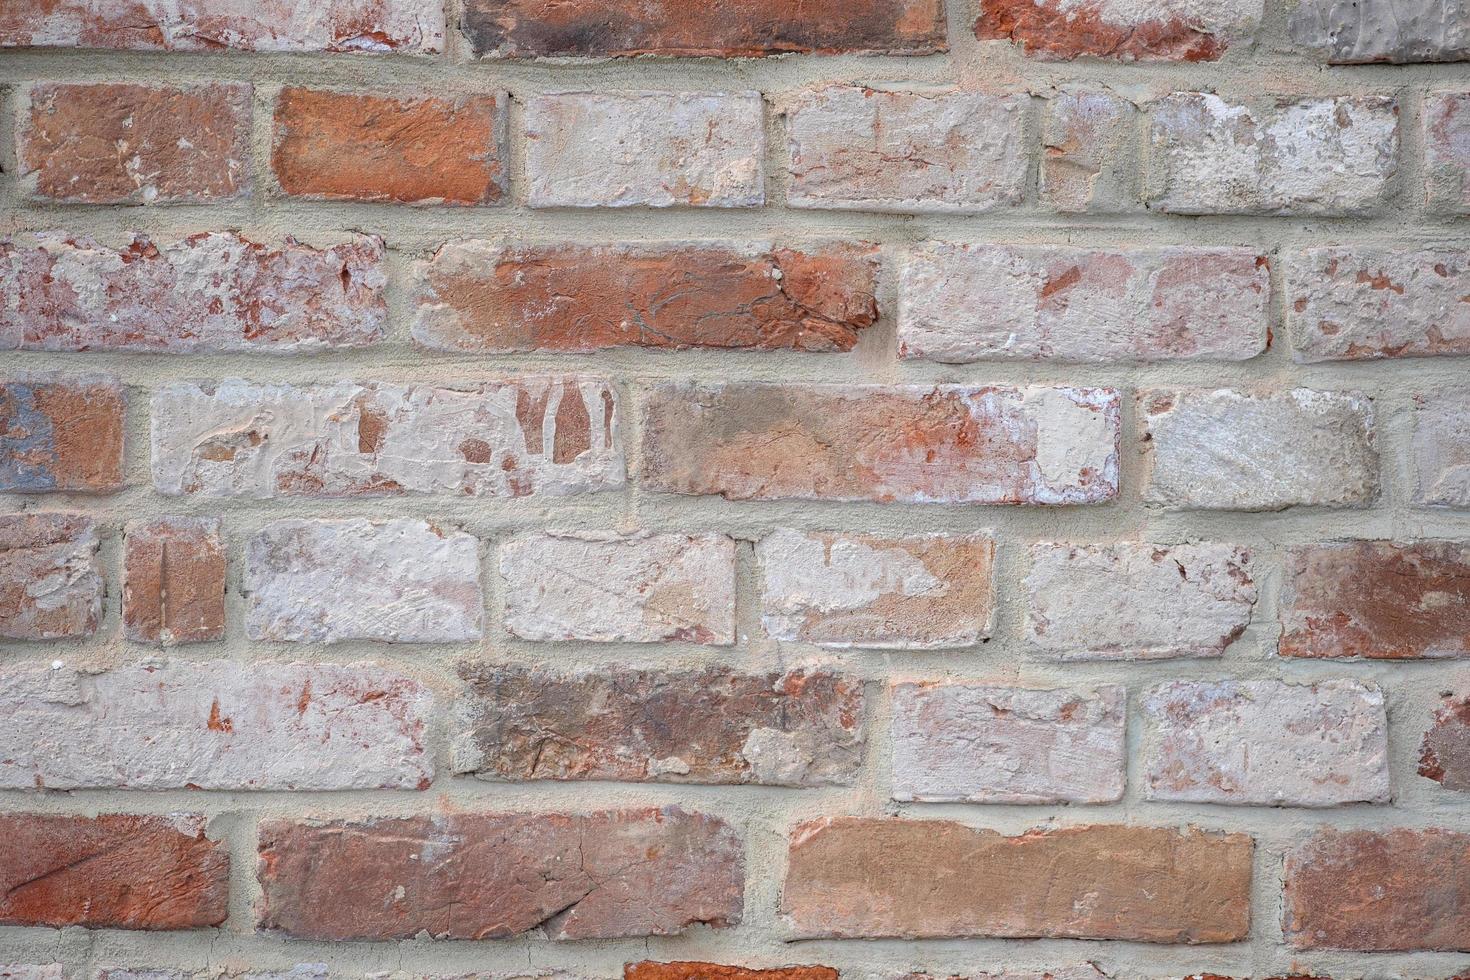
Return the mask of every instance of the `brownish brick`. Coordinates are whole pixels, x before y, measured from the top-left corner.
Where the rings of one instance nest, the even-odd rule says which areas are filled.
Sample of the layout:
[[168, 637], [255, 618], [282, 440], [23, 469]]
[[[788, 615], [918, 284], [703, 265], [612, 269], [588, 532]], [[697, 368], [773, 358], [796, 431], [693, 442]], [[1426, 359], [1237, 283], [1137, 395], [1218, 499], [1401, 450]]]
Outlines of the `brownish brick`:
[[1470, 697], [1460, 697], [1450, 694], [1442, 697], [1442, 706], [1435, 712], [1431, 727], [1425, 733], [1421, 744], [1418, 774], [1440, 783], [1447, 789], [1470, 792]]
[[101, 617], [104, 580], [96, 557], [100, 542], [92, 520], [80, 514], [52, 513], [27, 513], [0, 516], [0, 639], [41, 640], [87, 637], [96, 632]]
[[103, 375], [39, 374], [0, 382], [0, 492], [39, 493], [62, 491], [105, 494], [117, 492], [124, 486], [124, 433], [127, 396], [117, 378]]
[[224, 635], [226, 558], [219, 520], [203, 518], [164, 518], [127, 528], [124, 563], [123, 618], [126, 637], [141, 642], [185, 643], [222, 639]]

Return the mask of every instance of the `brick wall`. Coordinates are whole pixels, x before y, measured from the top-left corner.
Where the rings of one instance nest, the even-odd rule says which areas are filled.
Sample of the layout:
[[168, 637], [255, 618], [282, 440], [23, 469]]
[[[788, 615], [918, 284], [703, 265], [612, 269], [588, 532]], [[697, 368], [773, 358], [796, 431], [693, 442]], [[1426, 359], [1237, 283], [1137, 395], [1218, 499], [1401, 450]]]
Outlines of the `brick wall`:
[[0, 0], [0, 978], [7, 980], [364, 980], [368, 977], [599, 980], [1164, 980], [1189, 976], [1448, 979], [1470, 969], [1470, 665], [1470, 6], [1463, 0], [450, 0]]

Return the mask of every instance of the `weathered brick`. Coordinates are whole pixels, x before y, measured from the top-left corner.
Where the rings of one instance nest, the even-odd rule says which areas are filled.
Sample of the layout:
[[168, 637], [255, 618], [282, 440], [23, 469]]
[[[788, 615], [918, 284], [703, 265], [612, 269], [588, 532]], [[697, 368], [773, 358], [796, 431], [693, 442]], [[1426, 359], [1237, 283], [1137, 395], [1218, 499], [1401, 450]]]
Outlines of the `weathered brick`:
[[1290, 20], [1291, 37], [1298, 45], [1315, 53], [1328, 62], [1338, 64], [1440, 62], [1470, 60], [1470, 7], [1462, 0], [1354, 0], [1350, 4], [1328, 0], [1299, 0]]
[[222, 924], [227, 914], [229, 856], [224, 846], [205, 837], [203, 817], [185, 814], [150, 816], [116, 815], [85, 817], [11, 812], [0, 816], [0, 838], [8, 843], [0, 852], [0, 925], [167, 930], [198, 928]]
[[1470, 252], [1451, 250], [1406, 251], [1375, 248], [1319, 248], [1288, 253], [1285, 260], [1286, 306], [1295, 361], [1305, 362], [1470, 353]]
[[[46, 964], [18, 964], [0, 964], [0, 980], [64, 980], [64, 966], [58, 963]], [[835, 974], [830, 980], [836, 980]], [[812, 978], [812, 980], [820, 980], [820, 978]]]
[[1470, 92], [1442, 92], [1426, 94], [1423, 126], [1428, 202], [1433, 209], [1454, 214], [1470, 214]]
[[947, 50], [943, 0], [819, 0], [795, 7], [784, 0], [756, 0], [694, 8], [678, 0], [467, 0], [462, 27], [476, 55], [495, 57], [625, 57], [645, 55], [676, 57], [759, 57], [787, 53], [925, 55]]
[[953, 363], [987, 360], [1048, 360], [1090, 362], [1190, 360], [1246, 360], [1263, 352], [1267, 345], [1270, 280], [1267, 259], [1251, 249], [1182, 246], [1151, 249], [1093, 250], [1051, 246], [968, 245], [935, 243], [908, 252], [901, 269], [898, 331], [901, 356]]
[[399, 518], [385, 521], [287, 519], [269, 523], [249, 541], [243, 588], [249, 600], [247, 632], [251, 639], [330, 643], [356, 639], [372, 639], [393, 642], [464, 641], [481, 636], [484, 599], [479, 577], [478, 542], [473, 536], [414, 519]]
[[868, 973], [867, 980], [934, 980], [1107, 980], [1107, 976], [1094, 963], [1081, 963], [1073, 965], [1041, 970], [1017, 969], [998, 967], [994, 970], [976, 971], [967, 971], [963, 974], [946, 977], [919, 972], [914, 972], [896, 975]]
[[505, 595], [505, 626], [510, 633], [526, 639], [650, 643], [675, 640], [714, 645], [734, 644], [735, 556], [733, 539], [719, 534], [645, 534], [527, 534], [505, 542], [499, 549], [499, 567]]
[[1173, 943], [1217, 943], [1243, 940], [1249, 931], [1252, 838], [1245, 835], [1146, 827], [1099, 825], [1036, 831], [1012, 837], [951, 822], [849, 817], [820, 819], [794, 829], [781, 908], [799, 938], [850, 937], [938, 938], [972, 936], [1090, 938]]
[[1046, 654], [1068, 660], [1134, 660], [1218, 656], [1248, 628], [1257, 596], [1250, 552], [1237, 546], [1212, 543], [1170, 545], [1136, 542], [1094, 545], [1042, 542], [1031, 547], [1031, 568], [1026, 580], [1027, 602], [1025, 633], [1031, 645]]
[[618, 395], [609, 383], [593, 378], [523, 376], [512, 380], [484, 382], [462, 389], [370, 382], [315, 385], [254, 384], [236, 378], [206, 383], [180, 382], [157, 389], [151, 402], [153, 484], [160, 493], [217, 496], [338, 496], [424, 494], [490, 496], [567, 495], [617, 488], [625, 481], [625, 463], [617, 423]]
[[1419, 394], [1414, 396], [1413, 465], [1417, 477], [1413, 497], [1414, 502], [1421, 505], [1470, 509], [1470, 389], [1449, 389], [1429, 394]]
[[1278, 652], [1287, 657], [1393, 659], [1461, 657], [1470, 655], [1470, 545], [1447, 541], [1421, 541], [1401, 544], [1385, 541], [1350, 541], [1293, 548], [1287, 559], [1281, 601], [1283, 632]]
[[1150, 390], [1140, 394], [1140, 408], [1145, 425], [1144, 448], [1149, 476], [1143, 499], [1172, 509], [1279, 510], [1298, 505], [1361, 508], [1377, 497], [1379, 482], [1372, 401], [1359, 393], [1297, 389], [1261, 393], [1232, 390]]
[[816, 386], [739, 383], [711, 384], [670, 383], [649, 392], [644, 420], [643, 486], [651, 490], [689, 494], [719, 494], [731, 499], [863, 500], [940, 503], [1079, 504], [1113, 499], [1118, 485], [1119, 397], [1115, 390], [1086, 388], [856, 385]]
[[404, 940], [422, 932], [436, 938], [469, 939], [506, 938], [537, 929], [554, 940], [607, 939], [676, 934], [697, 923], [720, 927], [739, 923], [743, 904], [743, 845], [736, 831], [719, 819], [671, 807], [589, 813], [440, 814], [400, 818], [302, 823], [268, 820], [260, 828], [260, 927], [296, 937], [323, 940]]
[[1319, 807], [1359, 802], [1387, 802], [1390, 797], [1385, 699], [1379, 689], [1343, 679], [1299, 686], [1274, 680], [1176, 681], [1152, 688], [1142, 702], [1146, 721], [1142, 750], [1148, 799], [1234, 804]]
[[250, 175], [249, 135], [251, 87], [246, 84], [220, 83], [170, 87], [138, 84], [34, 83], [29, 87], [16, 137], [22, 184], [37, 198], [88, 204], [139, 204], [220, 201], [247, 194]]
[[127, 527], [123, 571], [123, 619], [125, 636], [140, 642], [189, 643], [223, 639], [225, 627], [225, 595], [226, 555], [218, 518], [163, 518]]
[[1024, 199], [1027, 165], [1024, 127], [1026, 96], [953, 91], [888, 91], [836, 84], [795, 96], [785, 108], [790, 159], [788, 202], [791, 207], [928, 213], [989, 211], [1018, 204]]
[[877, 319], [878, 250], [865, 244], [826, 244], [795, 248], [753, 244], [742, 248], [708, 243], [533, 246], [457, 240], [443, 245], [430, 261], [418, 263], [414, 340], [431, 349], [498, 352], [543, 351], [590, 352], [619, 347], [848, 351]]
[[1008, 40], [1023, 44], [1026, 55], [1047, 60], [1068, 60], [1081, 56], [1109, 58], [1127, 61], [1209, 61], [1217, 59], [1233, 44], [1250, 42], [1261, 20], [1264, 0], [1229, 0], [1205, 5], [1189, 0], [1156, 0], [1147, 4], [1129, 0], [980, 0], [980, 17], [974, 29], [980, 40]]
[[454, 771], [497, 780], [584, 780], [804, 786], [852, 783], [862, 762], [864, 700], [861, 682], [822, 671], [740, 675], [724, 668], [679, 672], [611, 668], [561, 675], [538, 669], [466, 663], [459, 670], [468, 687], [458, 703], [452, 747]]
[[124, 433], [127, 397], [117, 378], [109, 375], [31, 374], [0, 382], [0, 492], [27, 493], [68, 492], [99, 494], [115, 493], [124, 487]]
[[1048, 803], [1105, 803], [1120, 800], [1125, 786], [1125, 690], [1117, 685], [1104, 685], [1094, 690], [1034, 690], [956, 682], [899, 683], [893, 685], [893, 799], [905, 801], [1029, 804]]
[[251, 51], [317, 52], [377, 52], [436, 53], [443, 49], [445, 26], [443, 6], [418, 0], [317, 0], [305, 6], [292, 0], [252, 0], [247, 5], [230, 0], [199, 0], [162, 4], [147, 0], [47, 0], [41, 3], [7, 4], [0, 8], [0, 46], [111, 48], [142, 50], [215, 51], [222, 48]]
[[838, 980], [839, 972], [834, 968], [823, 966], [791, 966], [761, 969], [702, 962], [682, 961], [666, 962], [642, 961], [624, 965], [623, 980]]
[[531, 207], [758, 207], [764, 203], [764, 167], [765, 143], [762, 97], [757, 93], [646, 92], [566, 92], [530, 96], [525, 108], [527, 199]]
[[1445, 789], [1470, 792], [1470, 698], [1446, 693], [1439, 708], [1434, 714], [1431, 726], [1425, 733], [1421, 742], [1418, 774], [1442, 784]]
[[0, 711], [8, 720], [0, 732], [0, 789], [78, 789], [329, 790], [427, 787], [434, 767], [424, 743], [433, 698], [422, 685], [379, 664], [323, 665], [170, 661], [118, 667], [96, 674], [53, 665], [0, 669]]
[[505, 142], [507, 99], [504, 95], [396, 95], [288, 87], [281, 91], [275, 103], [272, 168], [281, 191], [289, 195], [326, 199], [461, 205], [498, 203], [506, 191]]
[[1043, 147], [1040, 165], [1038, 193], [1043, 204], [1065, 213], [1116, 213], [1134, 211], [1140, 207], [1139, 166], [1132, 135], [1139, 113], [1133, 102], [1104, 89], [1063, 92], [1047, 100], [1043, 118]]
[[231, 232], [204, 233], [158, 245], [141, 233], [120, 249], [58, 231], [19, 235], [0, 243], [0, 291], [8, 295], [0, 314], [0, 335], [8, 325], [15, 335], [14, 345], [25, 349], [59, 351], [127, 351], [172, 353], [249, 351], [295, 353], [369, 345], [383, 337], [386, 319], [384, 243], [377, 237], [360, 235], [322, 250], [287, 239], [279, 246], [256, 243]]
[[1470, 864], [1470, 835], [1437, 829], [1338, 830], [1328, 828], [1286, 854], [1283, 925], [1287, 942], [1294, 947], [1361, 950], [1470, 950], [1470, 878], [1464, 871]]
[[1182, 92], [1165, 97], [1151, 106], [1149, 200], [1152, 207], [1167, 212], [1189, 214], [1351, 215], [1381, 210], [1399, 159], [1398, 104], [1392, 97], [1282, 98], [1274, 101], [1228, 102], [1215, 94]]
[[39, 640], [86, 637], [95, 633], [100, 622], [105, 585], [97, 554], [100, 543], [92, 520], [84, 515], [59, 513], [26, 513], [0, 516], [0, 639]]
[[989, 534], [891, 536], [777, 529], [757, 542], [756, 553], [762, 572], [762, 623], [767, 634], [779, 640], [842, 648], [855, 646], [879, 649], [935, 649], [971, 646], [990, 633], [995, 603], [993, 576], [995, 543]]

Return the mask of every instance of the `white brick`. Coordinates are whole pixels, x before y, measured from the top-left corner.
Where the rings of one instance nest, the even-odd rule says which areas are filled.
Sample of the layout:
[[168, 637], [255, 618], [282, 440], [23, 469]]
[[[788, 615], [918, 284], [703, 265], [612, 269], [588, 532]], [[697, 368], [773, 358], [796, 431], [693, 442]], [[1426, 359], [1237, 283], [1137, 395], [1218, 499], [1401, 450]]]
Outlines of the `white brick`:
[[1470, 509], [1470, 388], [1459, 388], [1415, 396], [1413, 440], [1413, 466], [1416, 476], [1414, 502], [1422, 505]]

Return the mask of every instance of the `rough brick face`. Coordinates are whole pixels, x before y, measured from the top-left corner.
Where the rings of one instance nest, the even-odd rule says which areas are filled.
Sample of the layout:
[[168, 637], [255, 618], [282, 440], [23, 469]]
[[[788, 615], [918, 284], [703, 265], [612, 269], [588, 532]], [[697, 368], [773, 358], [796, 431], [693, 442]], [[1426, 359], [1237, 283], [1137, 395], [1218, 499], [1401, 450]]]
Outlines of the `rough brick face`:
[[716, 385], [671, 384], [658, 387], [648, 401], [644, 422], [644, 466], [640, 480], [647, 489], [686, 494], [719, 494], [731, 499], [861, 500], [942, 503], [1076, 504], [1110, 500], [1117, 492], [1118, 395], [1109, 389], [940, 386], [782, 386], [736, 383]]
[[1146, 464], [1150, 472], [1143, 499], [1175, 509], [1279, 510], [1294, 506], [1363, 507], [1375, 499], [1380, 488], [1372, 401], [1357, 393], [1300, 389], [1265, 393], [1222, 390], [1146, 390], [1138, 396], [1144, 424]]
[[1133, 103], [1109, 91], [1100, 89], [1060, 93], [1046, 102], [1043, 119], [1043, 145], [1038, 193], [1042, 202], [1056, 210], [1071, 213], [1114, 213], [1135, 210], [1139, 205], [1137, 156], [1130, 139], [1139, 113]]
[[794, 966], [765, 969], [753, 969], [712, 963], [684, 961], [668, 962], [643, 961], [625, 965], [623, 980], [838, 980], [839, 971], [827, 966]]
[[1350, 681], [1327, 681], [1311, 685], [1295, 685], [1272, 680], [1229, 682], [1171, 682], [1150, 690], [1142, 703], [1147, 723], [1142, 751], [1148, 797], [1156, 800], [1289, 806], [1328, 806], [1358, 802], [1388, 802], [1390, 790], [1386, 708], [1381, 691]]
[[1272, 102], [1235, 103], [1210, 93], [1174, 93], [1150, 106], [1150, 204], [1163, 211], [1184, 214], [1354, 215], [1379, 211], [1399, 162], [1398, 105], [1392, 98], [1377, 96], [1283, 99]]
[[20, 640], [44, 640], [87, 637], [96, 632], [101, 618], [105, 585], [97, 554], [100, 544], [94, 522], [82, 514], [57, 513], [0, 514], [0, 601], [0, 638]]
[[295, 937], [325, 940], [403, 940], [423, 931], [436, 938], [469, 939], [506, 938], [539, 929], [551, 939], [604, 939], [675, 934], [694, 924], [731, 925], [740, 922], [743, 896], [742, 844], [735, 831], [717, 818], [669, 808], [590, 813], [456, 814], [317, 823], [271, 821], [261, 826], [259, 879], [263, 892], [259, 926]]
[[1424, 135], [1429, 203], [1453, 213], [1470, 214], [1470, 92], [1432, 93], [1426, 97], [1424, 115]]
[[1417, 504], [1441, 507], [1470, 508], [1470, 389], [1449, 389], [1431, 394], [1416, 395], [1414, 400], [1412, 449], [1414, 470], [1416, 475], [1413, 498]]
[[764, 203], [764, 150], [763, 105], [759, 93], [573, 92], [531, 96], [525, 107], [526, 161], [529, 205], [533, 207], [756, 207]]
[[0, 492], [41, 493], [64, 491], [108, 495], [124, 488], [126, 394], [116, 378], [102, 375], [41, 374], [0, 381]]
[[226, 557], [219, 519], [165, 518], [127, 527], [123, 573], [123, 615], [125, 636], [139, 642], [188, 643], [223, 639], [225, 628], [225, 597]]
[[505, 193], [505, 95], [429, 97], [368, 93], [352, 93], [292, 87], [282, 90], [275, 104], [272, 170], [284, 194], [326, 199], [474, 205], [497, 203]]
[[1033, 690], [964, 683], [899, 683], [893, 686], [893, 799], [906, 801], [1036, 804], [1041, 803], [1104, 803], [1122, 798], [1126, 773], [1124, 749], [1125, 693], [1122, 687], [1107, 685], [1094, 690]]
[[983, 212], [1020, 203], [1025, 191], [1024, 97], [962, 92], [912, 92], [879, 90], [853, 86], [829, 86], [798, 97], [786, 109], [791, 184], [787, 204], [800, 208], [916, 212]]
[[1334, 64], [1445, 62], [1470, 60], [1470, 10], [1462, 0], [1357, 0], [1349, 4], [1323, 0], [1299, 0], [1290, 21], [1291, 38], [1304, 49]]
[[413, 337], [420, 345], [439, 350], [502, 352], [538, 351], [587, 352], [622, 347], [827, 351], [850, 351], [877, 318], [878, 255], [871, 246], [840, 244], [742, 248], [713, 244], [581, 246], [500, 246], [489, 241], [449, 242], [416, 268], [417, 292]]
[[1030, 644], [1041, 653], [1067, 660], [1133, 660], [1218, 656], [1247, 629], [1258, 594], [1248, 550], [1216, 542], [1172, 546], [1128, 541], [1106, 546], [1042, 542], [1031, 547], [1031, 566], [1025, 584], [1028, 599], [1025, 633]]
[[206, 351], [296, 353], [369, 345], [383, 337], [386, 319], [384, 243], [375, 236], [358, 235], [343, 243], [318, 250], [290, 239], [278, 245], [253, 242], [232, 232], [211, 232], [158, 244], [140, 234], [120, 249], [58, 231], [16, 236], [0, 244], [0, 286], [11, 293], [10, 306], [0, 318], [0, 347], [4, 347], [5, 322], [14, 330], [12, 345], [30, 350], [189, 353]]
[[158, 816], [105, 815], [93, 818], [25, 813], [0, 814], [0, 835], [8, 844], [0, 853], [0, 925], [67, 926], [145, 930], [193, 929], [221, 924], [227, 915], [228, 855], [224, 847], [204, 836], [204, 818], [185, 814]]
[[1306, 362], [1470, 353], [1470, 252], [1450, 250], [1394, 251], [1379, 249], [1325, 248], [1289, 253], [1285, 261], [1286, 301], [1295, 359]]
[[591, 378], [522, 376], [513, 381], [487, 382], [463, 389], [346, 382], [323, 385], [259, 385], [236, 379], [204, 384], [185, 382], [161, 387], [153, 396], [151, 410], [154, 487], [161, 493], [230, 496], [384, 496], [416, 494], [511, 497], [578, 494], [617, 487], [624, 481], [624, 461], [617, 426], [617, 396], [611, 384]]
[[459, 670], [468, 687], [459, 702], [452, 751], [455, 771], [491, 779], [516, 781], [546, 779], [806, 786], [850, 783], [856, 777], [862, 756], [864, 703], [861, 682], [822, 671], [741, 675], [722, 668], [685, 672], [615, 669], [560, 676], [546, 671], [465, 663]]
[[1446, 789], [1470, 793], [1470, 698], [1448, 694], [1442, 698], [1442, 706], [1435, 711], [1430, 727], [1424, 734], [1420, 749], [1418, 774], [1441, 784]]
[[756, 555], [762, 571], [762, 621], [766, 634], [781, 641], [837, 648], [930, 649], [971, 646], [989, 634], [994, 604], [993, 569], [996, 545], [987, 534], [892, 537], [778, 529], [757, 542]]
[[1133, 61], [1208, 61], [1218, 59], [1234, 41], [1249, 41], [1262, 17], [1263, 0], [1231, 0], [1204, 6], [1185, 0], [1160, 0], [1154, 3], [1139, 3], [1128, 0], [979, 0], [980, 17], [974, 29], [980, 40], [1009, 40], [1023, 44], [1027, 55], [1046, 60], [1065, 60], [1083, 56]]
[[1396, 950], [1470, 950], [1470, 879], [1463, 873], [1470, 859], [1470, 835], [1437, 829], [1372, 831], [1368, 830], [1338, 831], [1327, 828], [1286, 854], [1283, 926], [1288, 943], [1301, 949]]
[[13, 723], [0, 730], [0, 789], [267, 790], [425, 788], [434, 772], [424, 741], [433, 699], [422, 685], [379, 664], [324, 665], [174, 661], [119, 667], [96, 674], [49, 665], [0, 669], [0, 711]]
[[187, 87], [168, 87], [131, 84], [36, 83], [30, 87], [18, 130], [17, 151], [22, 179], [35, 196], [56, 201], [95, 204], [141, 204], [221, 201], [246, 194], [250, 173], [249, 128], [251, 87], [243, 84], [203, 84]]
[[1279, 648], [1282, 656], [1316, 658], [1408, 659], [1470, 656], [1470, 546], [1451, 541], [1424, 541], [1404, 544], [1385, 541], [1358, 541], [1299, 547], [1288, 556], [1281, 602], [1283, 633]]
[[976, 936], [1093, 938], [1176, 943], [1221, 943], [1244, 939], [1249, 927], [1252, 839], [1245, 835], [1146, 827], [1090, 826], [1032, 832], [1015, 838], [950, 822], [855, 818], [817, 820], [794, 829], [781, 907], [797, 936], [928, 938]]
[[1097, 251], [1055, 247], [931, 244], [909, 253], [901, 268], [898, 330], [901, 356], [953, 363], [987, 360], [1049, 360], [1087, 362], [1194, 360], [1245, 360], [1260, 354], [1266, 348], [1270, 276], [1266, 259], [1252, 250], [1179, 247], [1165, 249]]
[[499, 566], [506, 597], [505, 626], [512, 634], [528, 639], [650, 643], [674, 640], [725, 646], [734, 643], [735, 577], [734, 541], [722, 535], [643, 534], [636, 535], [588, 534], [544, 534], [520, 536], [500, 546]]

